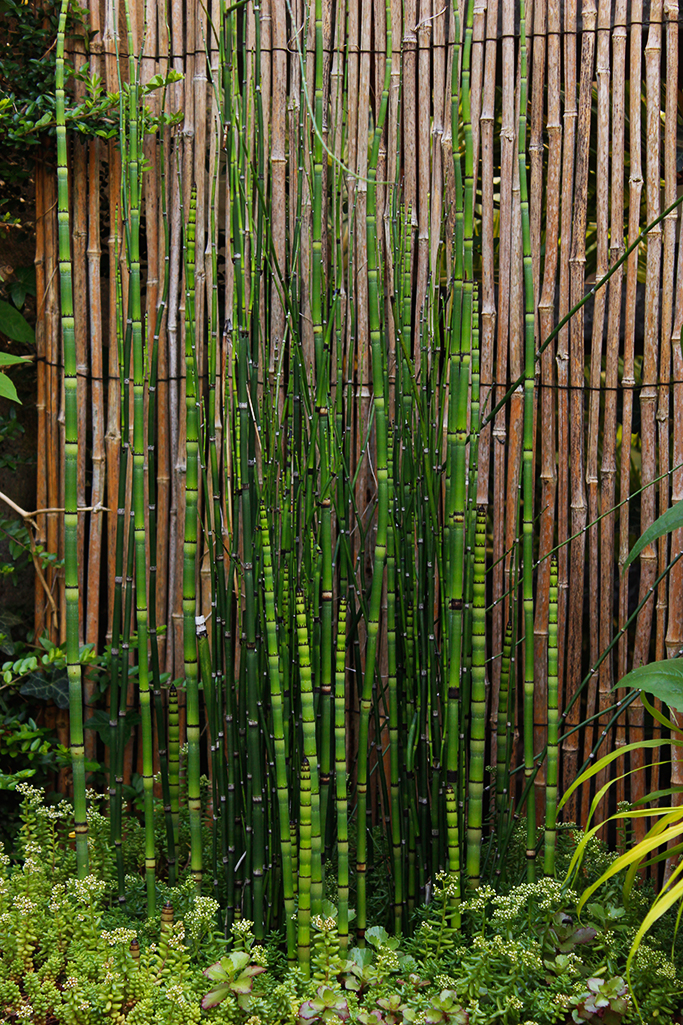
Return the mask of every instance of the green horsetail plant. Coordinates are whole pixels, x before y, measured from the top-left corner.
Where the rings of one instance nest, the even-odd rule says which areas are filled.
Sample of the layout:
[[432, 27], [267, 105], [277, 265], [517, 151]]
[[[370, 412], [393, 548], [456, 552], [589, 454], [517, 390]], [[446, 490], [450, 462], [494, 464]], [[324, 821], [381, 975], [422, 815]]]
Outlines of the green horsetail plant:
[[391, 5], [386, 3], [386, 63], [385, 76], [368, 168], [367, 210], [368, 312], [376, 438], [377, 520], [372, 582], [367, 615], [367, 639], [359, 724], [357, 774], [357, 934], [360, 945], [364, 944], [367, 915], [366, 904], [368, 756], [369, 726], [375, 676], [379, 629], [379, 620], [387, 546], [388, 507], [388, 441], [380, 282], [379, 278], [376, 197], [376, 178], [380, 143], [387, 111], [392, 59]]
[[[298, 590], [296, 596], [296, 620], [299, 663], [301, 711], [303, 738], [303, 750], [308, 768], [310, 812], [311, 818], [310, 851], [310, 904], [312, 915], [321, 915], [323, 886], [322, 879], [320, 796], [313, 688], [307, 618], [303, 592]], [[300, 855], [303, 859], [303, 841]]]
[[[393, 515], [388, 517], [387, 538], [387, 649], [389, 705], [390, 773], [391, 803], [391, 835], [393, 863], [394, 909], [394, 931], [397, 936], [402, 932], [404, 898], [403, 881], [404, 874], [402, 848], [399, 752], [399, 705], [397, 671], [396, 582], [396, 557]], [[388, 483], [390, 494], [394, 494], [394, 432], [390, 426], [388, 450]]]
[[[128, 370], [130, 352], [131, 332], [127, 330], [124, 340], [122, 327], [120, 275], [117, 271], [117, 337], [119, 360], [121, 434], [119, 456], [119, 479], [118, 484], [114, 595], [112, 627], [110, 693], [110, 760], [109, 783], [110, 811], [110, 838], [115, 850], [116, 858], [119, 903], [125, 903], [125, 872], [122, 841], [123, 742], [122, 737], [127, 705], [128, 649], [127, 641], [130, 621], [132, 591], [127, 587], [124, 595], [123, 578], [127, 475], [129, 443], [128, 436]], [[132, 578], [133, 538], [129, 538], [129, 557], [128, 578]], [[125, 650], [123, 645], [124, 635], [126, 639]]]
[[195, 254], [196, 187], [193, 183], [184, 240], [186, 287], [185, 343], [186, 433], [186, 489], [185, 532], [183, 550], [183, 637], [186, 692], [188, 757], [187, 769], [191, 851], [190, 858], [191, 872], [198, 890], [201, 886], [202, 868], [200, 777], [200, 735], [198, 669], [196, 631], [196, 570], [198, 489], [199, 471], [198, 462], [199, 422], [196, 377], [194, 326], [194, 276]]
[[[446, 744], [447, 780], [458, 796], [458, 801], [464, 803], [464, 733], [467, 702], [462, 690], [463, 640], [467, 414], [469, 383], [472, 276], [471, 271], [471, 239], [467, 248], [467, 260], [464, 234], [465, 220], [471, 225], [469, 214], [465, 214], [460, 155], [454, 143], [454, 161], [456, 192], [456, 207], [454, 253], [454, 280], [450, 314], [448, 408], [446, 468], [446, 497], [444, 511], [446, 630], [447, 705], [446, 718], [447, 739]], [[469, 112], [469, 44], [466, 51], [461, 47], [459, 18], [456, 13], [456, 26], [451, 95], [452, 125], [458, 126], [461, 97], [467, 137], [471, 140], [465, 151], [465, 175], [469, 182], [473, 175], [472, 162], [471, 126], [464, 113]], [[475, 823], [468, 821], [468, 835], [474, 838], [467, 845], [467, 875], [475, 881], [479, 877], [478, 848]], [[468, 26], [470, 19], [471, 2], [467, 14]], [[465, 36], [471, 45], [471, 31]], [[470, 306], [465, 308], [466, 295]]]
[[[148, 631], [149, 635], [155, 722], [166, 831], [168, 875], [169, 886], [174, 886], [176, 882], [176, 847], [170, 795], [168, 752], [166, 723], [162, 699], [156, 612], [157, 586], [157, 540], [156, 419], [156, 400], [160, 335], [168, 300], [169, 286], [170, 240], [166, 201], [166, 175], [164, 135], [163, 129], [159, 134], [159, 161], [160, 185], [164, 239], [164, 267], [162, 291], [156, 312], [151, 354], [148, 395], [147, 449], [148, 529], [150, 558], [149, 573]], [[166, 89], [164, 85], [160, 109], [165, 110]]]
[[[486, 513], [483, 508], [477, 512], [474, 555], [473, 608], [471, 705], [469, 780], [469, 807], [467, 840], [468, 850], [468, 880], [471, 885], [479, 885], [479, 876], [471, 874], [472, 867], [478, 863], [481, 845], [483, 818], [483, 788], [486, 733], [485, 605]], [[476, 845], [477, 852], [471, 850], [472, 845]]]
[[304, 757], [301, 764], [300, 777], [299, 861], [298, 872], [298, 936], [297, 949], [299, 968], [306, 979], [310, 974], [310, 943], [312, 854], [311, 849], [311, 777], [308, 759]]
[[[534, 773], [533, 727], [534, 723], [534, 648], [533, 639], [534, 607], [533, 584], [533, 525], [534, 461], [533, 436], [535, 373], [534, 324], [534, 297], [526, 161], [527, 71], [526, 19], [525, 0], [521, 0], [520, 19], [520, 104], [518, 138], [518, 152], [523, 252], [525, 306], [525, 369], [524, 392], [523, 485], [523, 593], [525, 650], [524, 663], [524, 752], [525, 780], [528, 786]], [[535, 881], [536, 827], [535, 800], [530, 786], [526, 804], [527, 836], [527, 875], [529, 883]]]
[[510, 789], [510, 764], [511, 754], [510, 747], [513, 727], [512, 718], [514, 711], [514, 696], [511, 701], [510, 677], [511, 679], [513, 627], [512, 621], [508, 620], [505, 631], [501, 665], [497, 722], [496, 802], [497, 831], [499, 836], [503, 836], [507, 830], [507, 821], [509, 813]]
[[177, 689], [173, 681], [169, 686], [168, 705], [168, 752], [169, 774], [169, 788], [171, 812], [174, 835], [174, 846], [177, 850], [179, 839], [179, 827], [180, 751], [179, 706]]
[[64, 392], [65, 414], [64, 455], [64, 528], [67, 674], [69, 686], [70, 743], [72, 762], [77, 869], [79, 879], [87, 876], [89, 868], [85, 775], [85, 755], [83, 725], [83, 698], [79, 649], [79, 596], [77, 539], [78, 513], [77, 475], [79, 442], [76, 352], [70, 239], [69, 194], [65, 116], [64, 51], [68, 0], [62, 0], [57, 39], [55, 78], [58, 196], [58, 232], [62, 334], [64, 355]]
[[284, 732], [284, 723], [277, 637], [277, 630], [270, 535], [266, 510], [262, 503], [260, 511], [260, 522], [263, 558], [265, 605], [266, 635], [272, 718], [272, 736], [275, 758], [279, 824], [282, 864], [283, 897], [285, 906], [288, 960], [292, 962], [296, 960], [295, 909], [290, 830], [289, 793]]
[[557, 644], [558, 622], [558, 568], [557, 559], [554, 555], [551, 561], [549, 599], [548, 644], [547, 723], [548, 734], [547, 749], [544, 869], [545, 874], [552, 876], [555, 872], [556, 827], [558, 780], [558, 744], [559, 722], [558, 695], [558, 649]]
[[346, 754], [345, 692], [346, 680], [346, 635], [347, 601], [343, 596], [339, 603], [337, 634], [335, 678], [335, 774], [336, 796], [337, 848], [337, 903], [338, 913], [337, 926], [341, 949], [346, 949], [348, 942], [349, 912], [349, 865], [347, 777]]
[[[129, 275], [128, 314], [132, 336], [133, 378], [133, 494], [135, 557], [135, 590], [138, 649], [138, 681], [142, 736], [145, 842], [145, 870], [148, 916], [153, 917], [155, 910], [155, 859], [153, 771], [153, 741], [149, 662], [147, 584], [147, 540], [145, 484], [145, 425], [144, 412], [145, 390], [145, 357], [143, 336], [140, 263], [140, 203], [142, 179], [139, 151], [140, 145], [138, 68], [134, 54], [132, 30], [129, 7], [127, 2], [125, 8], [128, 38], [129, 64], [127, 127], [127, 146], [122, 148], [125, 155], [126, 252]], [[122, 145], [125, 128], [121, 124]]]

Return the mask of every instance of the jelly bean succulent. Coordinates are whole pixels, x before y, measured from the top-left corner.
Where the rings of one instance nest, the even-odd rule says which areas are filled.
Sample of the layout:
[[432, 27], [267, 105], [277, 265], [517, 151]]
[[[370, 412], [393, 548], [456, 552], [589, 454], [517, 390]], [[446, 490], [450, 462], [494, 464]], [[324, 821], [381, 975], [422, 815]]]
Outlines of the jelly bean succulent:
[[233, 951], [204, 971], [205, 975], [214, 982], [219, 983], [202, 999], [202, 1006], [205, 1010], [216, 1006], [228, 997], [233, 996], [242, 1009], [246, 1010], [250, 1007], [252, 989], [254, 978], [265, 971], [264, 967], [248, 963], [251, 959], [246, 951]]

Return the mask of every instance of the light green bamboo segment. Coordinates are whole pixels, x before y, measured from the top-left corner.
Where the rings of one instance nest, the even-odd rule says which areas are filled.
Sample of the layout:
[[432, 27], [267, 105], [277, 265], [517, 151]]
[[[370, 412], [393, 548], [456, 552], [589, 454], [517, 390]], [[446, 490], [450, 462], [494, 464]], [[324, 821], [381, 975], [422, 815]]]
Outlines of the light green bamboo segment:
[[[523, 596], [525, 641], [524, 692], [524, 750], [525, 782], [530, 783], [534, 770], [533, 728], [534, 708], [534, 649], [533, 638], [534, 608], [533, 585], [533, 494], [534, 490], [533, 439], [534, 392], [535, 376], [534, 319], [534, 297], [526, 161], [527, 61], [525, 0], [521, 0], [520, 23], [521, 27], [520, 42], [520, 107], [518, 137], [518, 152], [523, 254], [525, 304], [525, 370], [524, 393], [523, 484]], [[529, 788], [526, 807], [527, 829], [527, 876], [529, 883], [535, 880], [535, 845], [536, 821], [533, 788]]]
[[337, 898], [338, 916], [337, 923], [340, 942], [342, 949], [346, 949], [348, 942], [349, 912], [349, 853], [348, 830], [348, 809], [346, 751], [345, 687], [346, 679], [346, 627], [347, 605], [346, 599], [341, 597], [339, 607], [335, 675], [335, 774], [336, 796], [337, 848], [337, 873], [338, 893]]
[[296, 960], [296, 942], [294, 916], [295, 910], [290, 833], [289, 796], [284, 730], [284, 723], [278, 645], [271, 544], [266, 508], [262, 503], [260, 511], [264, 581], [266, 637], [272, 718], [272, 730], [275, 758], [276, 784], [282, 857], [282, 876], [286, 921], [288, 961]]
[[[394, 912], [394, 935], [400, 935], [402, 930], [404, 895], [404, 879], [402, 850], [399, 749], [399, 702], [397, 682], [397, 638], [396, 605], [397, 576], [396, 571], [396, 537], [391, 513], [388, 518], [387, 537], [387, 658], [388, 667], [390, 762], [391, 838], [393, 862]], [[393, 495], [394, 465], [394, 431], [390, 428], [388, 450], [389, 491]]]
[[387, 545], [388, 505], [388, 442], [382, 321], [382, 306], [378, 256], [376, 196], [376, 177], [380, 143], [387, 111], [392, 58], [391, 7], [386, 3], [386, 62], [385, 77], [368, 169], [366, 230], [367, 234], [368, 286], [368, 315], [376, 440], [377, 520], [372, 582], [367, 617], [367, 641], [359, 723], [357, 777], [357, 931], [358, 942], [363, 944], [366, 924], [366, 889], [368, 758], [369, 728], [379, 635], [379, 623]]
[[311, 775], [308, 761], [305, 757], [302, 761], [300, 777], [299, 861], [298, 872], [298, 930], [297, 945], [299, 968], [306, 979], [310, 974], [310, 938], [312, 867], [311, 837], [312, 833], [311, 816]]
[[[319, 779], [311, 662], [307, 618], [304, 595], [300, 589], [296, 592], [296, 620], [299, 662], [301, 709], [303, 733], [303, 748], [308, 770], [311, 825], [310, 842], [310, 897], [312, 912], [315, 916], [322, 912], [322, 864]], [[299, 857], [303, 859], [303, 846]]]
[[169, 788], [175, 847], [177, 851], [179, 839], [179, 767], [180, 745], [179, 714], [178, 695], [176, 685], [172, 682], [169, 688], [168, 705], [168, 754]]
[[486, 524], [486, 510], [482, 507], [477, 514], [474, 555], [472, 661], [469, 778], [468, 826], [467, 835], [467, 871], [469, 885], [476, 887], [479, 883], [483, 812], [483, 789], [486, 734], [486, 674], [485, 641], [486, 618], [485, 614]]
[[153, 767], [153, 737], [150, 680], [147, 587], [147, 539], [145, 485], [145, 359], [142, 318], [140, 244], [141, 165], [139, 156], [138, 97], [137, 64], [135, 58], [129, 6], [126, 2], [129, 61], [127, 147], [125, 151], [127, 230], [127, 260], [129, 275], [128, 315], [132, 333], [133, 379], [133, 499], [135, 556], [135, 590], [138, 658], [138, 686], [142, 734], [145, 850], [145, 871], [148, 917], [155, 914], [155, 860]]
[[554, 555], [551, 561], [549, 595], [548, 647], [547, 700], [547, 730], [546, 811], [545, 828], [544, 871], [546, 875], [555, 875], [556, 823], [558, 787], [558, 747], [559, 725], [558, 692], [558, 569], [557, 560]]
[[498, 822], [498, 832], [502, 836], [505, 830], [505, 822], [509, 805], [509, 789], [510, 745], [512, 733], [512, 725], [511, 715], [514, 706], [510, 699], [510, 683], [512, 648], [512, 623], [510, 619], [506, 626], [502, 657], [497, 722], [496, 804], [496, 810]]
[[64, 461], [64, 532], [67, 672], [69, 688], [69, 720], [73, 783], [77, 870], [79, 879], [87, 876], [89, 870], [87, 817], [85, 783], [85, 757], [83, 727], [83, 700], [79, 644], [79, 596], [77, 530], [78, 526], [78, 501], [77, 488], [79, 443], [78, 422], [77, 373], [70, 238], [69, 195], [65, 117], [64, 49], [68, 0], [62, 0], [57, 39], [55, 79], [58, 197], [58, 235], [62, 334], [64, 357], [64, 400], [65, 406]]
[[[461, 768], [464, 756], [461, 746], [465, 721], [465, 709], [461, 707], [462, 636], [463, 628], [467, 413], [469, 382], [469, 339], [465, 334], [463, 320], [464, 265], [464, 218], [461, 162], [457, 144], [461, 90], [461, 61], [464, 66], [464, 54], [461, 47], [460, 22], [456, 11], [451, 91], [451, 110], [454, 144], [455, 198], [454, 283], [450, 309], [448, 407], [446, 453], [446, 493], [444, 513], [444, 539], [446, 574], [444, 586], [446, 602], [446, 670], [447, 684], [446, 729], [446, 778], [456, 795], [456, 800], [462, 809], [464, 798], [464, 780]], [[451, 871], [460, 872], [460, 866], [451, 865]], [[449, 857], [453, 857], [453, 848], [449, 845]]]
[[[450, 907], [458, 907], [461, 899], [460, 884], [460, 860], [458, 815], [457, 798], [453, 787], [447, 783], [446, 790], [446, 815], [448, 856], [449, 872], [455, 877], [455, 892], [449, 898]], [[456, 927], [460, 927], [460, 913], [458, 912], [454, 922]]]
[[190, 863], [192, 875], [198, 890], [201, 886], [202, 872], [200, 775], [200, 735], [197, 649], [195, 616], [196, 612], [196, 578], [197, 520], [199, 460], [198, 455], [198, 405], [196, 393], [196, 377], [194, 323], [194, 291], [196, 188], [193, 184], [185, 234], [186, 312], [185, 358], [186, 374], [186, 493], [185, 528], [183, 552], [183, 639], [186, 692], [188, 759], [188, 804], [191, 842]]

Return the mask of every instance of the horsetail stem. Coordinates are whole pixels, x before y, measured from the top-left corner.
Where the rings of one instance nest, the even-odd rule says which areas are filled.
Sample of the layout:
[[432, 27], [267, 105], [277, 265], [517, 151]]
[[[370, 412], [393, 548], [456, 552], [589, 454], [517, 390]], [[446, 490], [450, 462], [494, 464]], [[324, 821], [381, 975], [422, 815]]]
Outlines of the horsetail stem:
[[76, 346], [75, 337], [71, 255], [66, 131], [65, 122], [64, 53], [68, 0], [62, 0], [58, 29], [55, 74], [58, 198], [58, 235], [62, 334], [64, 357], [64, 394], [65, 416], [64, 453], [64, 546], [66, 621], [66, 653], [69, 694], [69, 723], [72, 766], [77, 867], [78, 877], [83, 879], [89, 872], [88, 831], [85, 779], [85, 753], [83, 729], [83, 697], [79, 648], [79, 586], [77, 536], [78, 522], [78, 503], [77, 484], [79, 439], [78, 435]]

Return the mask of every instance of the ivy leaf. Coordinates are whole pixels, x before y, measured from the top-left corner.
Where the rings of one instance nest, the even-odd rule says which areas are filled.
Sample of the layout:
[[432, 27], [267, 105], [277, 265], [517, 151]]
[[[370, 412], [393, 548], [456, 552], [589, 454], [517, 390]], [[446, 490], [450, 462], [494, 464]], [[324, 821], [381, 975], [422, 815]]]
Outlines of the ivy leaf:
[[678, 711], [683, 711], [683, 658], [676, 658], [647, 664], [639, 667], [627, 674], [620, 680], [618, 685], [620, 689], [625, 687], [644, 690], [662, 701], [668, 706]]
[[34, 697], [44, 701], [52, 700], [60, 709], [67, 709], [69, 705], [69, 694], [68, 679], [66, 674], [49, 678], [42, 674], [33, 672], [20, 689], [20, 695]]
[[[85, 728], [95, 730], [99, 735], [104, 744], [107, 746], [111, 743], [111, 733], [109, 713], [104, 710], [97, 710], [84, 724]], [[137, 725], [140, 721], [140, 713], [128, 712], [123, 721], [119, 720], [118, 731], [119, 729], [119, 737], [125, 747], [130, 739], [133, 727]]]
[[23, 315], [12, 305], [4, 300], [0, 300], [0, 330], [11, 340], [28, 344], [35, 344], [35, 334], [34, 330]]

